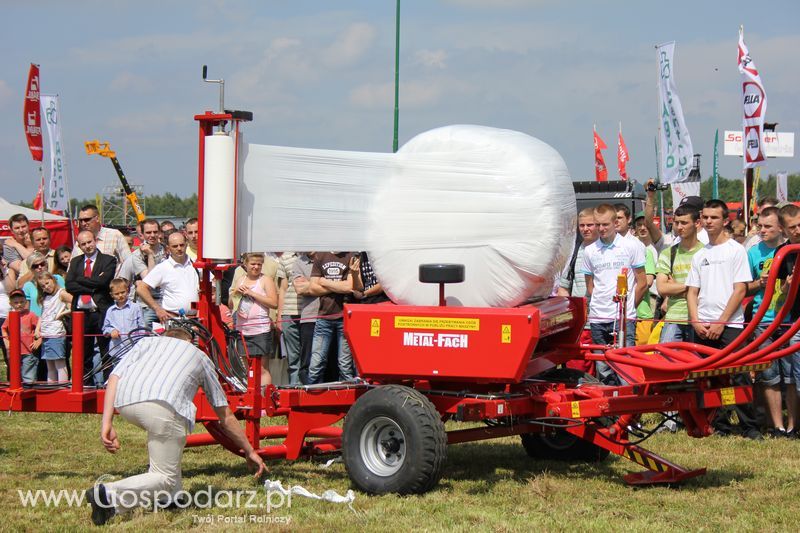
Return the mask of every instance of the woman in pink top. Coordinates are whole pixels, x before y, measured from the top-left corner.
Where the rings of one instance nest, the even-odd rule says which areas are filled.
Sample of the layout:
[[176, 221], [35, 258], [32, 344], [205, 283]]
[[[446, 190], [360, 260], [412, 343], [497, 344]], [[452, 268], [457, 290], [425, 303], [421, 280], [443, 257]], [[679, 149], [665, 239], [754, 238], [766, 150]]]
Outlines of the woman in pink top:
[[262, 270], [265, 258], [264, 253], [245, 253], [243, 260], [243, 267], [246, 273], [234, 290], [242, 296], [234, 310], [234, 319], [237, 330], [241, 333], [248, 356], [261, 358], [262, 365], [261, 386], [271, 385], [272, 379], [269, 370], [269, 356], [272, 344], [271, 323], [269, 316], [269, 309], [276, 309], [278, 302], [277, 290], [273, 279], [263, 275]]

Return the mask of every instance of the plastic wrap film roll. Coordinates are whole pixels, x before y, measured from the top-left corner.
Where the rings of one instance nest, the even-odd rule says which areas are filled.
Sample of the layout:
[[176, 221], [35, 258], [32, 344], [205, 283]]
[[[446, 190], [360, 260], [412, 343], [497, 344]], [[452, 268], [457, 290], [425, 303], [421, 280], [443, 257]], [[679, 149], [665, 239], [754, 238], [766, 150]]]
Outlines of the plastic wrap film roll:
[[235, 184], [235, 148], [233, 138], [223, 133], [219, 132], [205, 138], [204, 187], [202, 249], [204, 258], [214, 261], [223, 262], [230, 261], [234, 256]]
[[465, 265], [465, 282], [446, 286], [448, 304], [499, 307], [516, 305], [528, 299], [548, 296], [553, 289], [555, 277], [562, 269], [573, 246], [576, 223], [576, 205], [571, 179], [564, 161], [554, 149], [540, 140], [519, 132], [476, 126], [449, 126], [419, 134], [398, 151], [398, 170], [381, 189], [372, 210], [370, 258], [379, 281], [394, 302], [418, 305], [437, 305], [439, 287], [420, 283], [417, 278], [417, 265], [427, 263], [456, 263]]
[[533, 137], [514, 131], [467, 125], [443, 127], [416, 136], [396, 154], [364, 153], [244, 144], [240, 149], [237, 234], [239, 251], [368, 250], [378, 279], [396, 303], [434, 305], [438, 302], [438, 288], [417, 282], [418, 264], [441, 262], [465, 264], [466, 282], [447, 287], [448, 303], [475, 306], [513, 306], [529, 298], [546, 297], [553, 288], [555, 275], [562, 269], [574, 241], [576, 210], [571, 180], [564, 161], [554, 149]]

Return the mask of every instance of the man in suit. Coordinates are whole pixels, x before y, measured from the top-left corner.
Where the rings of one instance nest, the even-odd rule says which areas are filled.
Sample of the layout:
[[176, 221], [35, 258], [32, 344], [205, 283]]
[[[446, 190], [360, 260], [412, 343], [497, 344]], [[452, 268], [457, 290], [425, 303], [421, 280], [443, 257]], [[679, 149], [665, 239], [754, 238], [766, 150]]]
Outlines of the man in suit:
[[[78, 233], [77, 244], [82, 253], [71, 260], [66, 279], [66, 290], [73, 296], [72, 311], [81, 311], [85, 313], [85, 325], [84, 356], [87, 361], [84, 369], [98, 368], [101, 363], [106, 361], [109, 339], [102, 335], [102, 326], [106, 311], [113, 303], [110, 294], [109, 286], [115, 274], [118, 261], [115, 257], [101, 253], [97, 248], [95, 237], [92, 231], [85, 230]], [[102, 385], [110, 372], [110, 368], [96, 373], [90, 379], [84, 379], [86, 385]], [[92, 362], [90, 367], [88, 361]]]

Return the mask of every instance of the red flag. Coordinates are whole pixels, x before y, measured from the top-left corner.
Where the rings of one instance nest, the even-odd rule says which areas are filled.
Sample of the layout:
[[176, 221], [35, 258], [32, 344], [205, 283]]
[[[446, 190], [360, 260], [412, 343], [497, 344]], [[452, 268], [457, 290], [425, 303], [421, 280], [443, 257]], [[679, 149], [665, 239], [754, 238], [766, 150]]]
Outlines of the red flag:
[[620, 131], [618, 138], [618, 168], [620, 177], [625, 181], [627, 180], [626, 164], [629, 159], [629, 154], [623, 138]]
[[595, 165], [596, 177], [596, 181], [607, 181], [608, 172], [601, 151], [602, 150], [608, 148], [604, 142], [594, 130]]
[[23, 123], [25, 128], [25, 133], [31, 154], [34, 161], [42, 161], [43, 155], [43, 142], [41, 126], [39, 76], [39, 65], [31, 64], [28, 80], [24, 105]]
[[43, 198], [44, 194], [44, 180], [42, 179], [39, 186], [37, 193], [33, 201], [33, 209], [42, 211], [44, 207], [44, 202]]

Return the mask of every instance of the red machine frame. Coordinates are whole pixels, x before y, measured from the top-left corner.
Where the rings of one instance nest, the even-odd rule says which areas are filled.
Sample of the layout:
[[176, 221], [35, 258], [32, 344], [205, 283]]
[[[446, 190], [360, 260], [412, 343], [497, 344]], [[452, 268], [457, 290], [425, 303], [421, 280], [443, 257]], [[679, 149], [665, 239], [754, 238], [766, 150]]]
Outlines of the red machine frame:
[[[515, 435], [525, 438], [561, 438], [594, 450], [589, 458], [602, 459], [609, 451], [635, 462], [646, 470], [624, 476], [630, 484], [675, 483], [704, 473], [706, 469], [688, 469], [672, 463], [629, 440], [629, 427], [642, 413], [678, 411], [691, 437], [711, 435], [711, 419], [718, 408], [752, 401], [751, 387], [731, 385], [730, 376], [735, 373], [764, 368], [773, 360], [795, 351], [798, 347], [783, 347], [800, 328], [796, 322], [764, 349], [758, 348], [776, 332], [789, 310], [785, 305], [765, 332], [752, 342], [747, 341], [766, 310], [762, 309], [734, 343], [720, 351], [687, 342], [624, 348], [580, 345], [579, 339], [586, 315], [584, 299], [554, 298], [534, 304], [502, 309], [381, 305], [345, 305], [344, 327], [361, 380], [306, 387], [269, 387], [261, 395], [260, 360], [251, 360], [247, 389], [243, 394], [226, 386], [231, 407], [245, 423], [249, 443], [265, 458], [297, 459], [342, 451], [343, 428], [336, 425], [369, 392], [387, 385], [423, 395], [442, 421], [489, 422], [485, 427], [446, 431], [447, 445]], [[78, 378], [67, 388], [51, 390], [25, 389], [20, 379], [20, 314], [10, 314], [10, 383], [0, 385], [0, 410], [82, 413], [102, 413], [104, 390], [86, 389]], [[205, 261], [201, 239], [196, 266], [203, 268], [198, 316], [221, 348], [227, 350], [225, 330], [218, 306], [214, 304], [212, 285], [230, 266]], [[597, 351], [588, 358], [606, 361], [630, 384], [612, 387], [582, 380], [574, 372], [558, 369], [568, 361], [583, 358], [586, 348]], [[214, 413], [201, 391], [196, 398], [197, 418], [208, 433], [189, 435], [186, 446], [220, 445], [241, 456], [241, 451], [221, 433]], [[199, 219], [203, 224], [204, 138], [225, 123], [236, 136], [242, 119], [231, 113], [207, 113], [194, 117], [199, 123]], [[82, 376], [84, 368], [82, 312], [73, 314], [73, 376]], [[765, 301], [772, 299], [778, 268], [787, 255], [800, 253], [800, 244], [782, 248], [773, 261]], [[287, 417], [286, 424], [261, 426], [263, 417]], [[794, 301], [798, 285], [792, 282], [786, 300]], [[267, 439], [279, 443], [261, 444]]]

